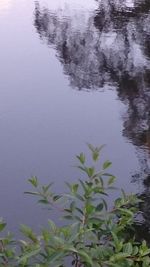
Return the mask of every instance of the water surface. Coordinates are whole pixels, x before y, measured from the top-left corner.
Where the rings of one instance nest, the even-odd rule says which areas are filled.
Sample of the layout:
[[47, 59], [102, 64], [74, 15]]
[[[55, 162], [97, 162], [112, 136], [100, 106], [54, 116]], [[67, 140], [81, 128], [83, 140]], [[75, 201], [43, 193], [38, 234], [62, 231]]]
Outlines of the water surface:
[[103, 154], [103, 159], [110, 159], [113, 163], [112, 171], [118, 178], [118, 185], [123, 187], [130, 192], [137, 192], [146, 198], [144, 209], [148, 208], [149, 182], [150, 119], [150, 4], [148, 0], [135, 1], [107, 0], [98, 1], [90, 0], [86, 1], [62, 0], [53, 1], [43, 0], [36, 1], [14, 0], [0, 0], [0, 128], [0, 168], [1, 172], [0, 205], [1, 214], [8, 222], [10, 228], [15, 229], [16, 225], [22, 222], [32, 225], [39, 223], [46, 222], [46, 218], [50, 216], [47, 212], [36, 207], [32, 198], [24, 197], [23, 192], [29, 188], [26, 181], [32, 175], [37, 175], [42, 182], [55, 181], [57, 191], [61, 191], [64, 181], [74, 181], [80, 176], [72, 166], [76, 164], [73, 156], [81, 151], [87, 151], [85, 143], [89, 142], [95, 145], [107, 144]]

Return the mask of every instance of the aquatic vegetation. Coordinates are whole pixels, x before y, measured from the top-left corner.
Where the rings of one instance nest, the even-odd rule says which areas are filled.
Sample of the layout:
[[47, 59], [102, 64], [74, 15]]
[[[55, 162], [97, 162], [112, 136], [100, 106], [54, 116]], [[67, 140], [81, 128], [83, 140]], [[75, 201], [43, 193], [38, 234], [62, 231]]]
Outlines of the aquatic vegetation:
[[[99, 166], [99, 159], [102, 147], [95, 147], [89, 144], [88, 146], [92, 157], [92, 165], [87, 165], [87, 158], [84, 153], [80, 153], [77, 157], [79, 164], [77, 167], [81, 172], [81, 178], [75, 183], [66, 183], [67, 188], [67, 192], [58, 195], [52, 192], [52, 183], [42, 186], [36, 176], [28, 180], [33, 187], [33, 191], [24, 193], [32, 195], [38, 198], [38, 202], [47, 206], [52, 211], [57, 210], [63, 220], [62, 226], [59, 226], [51, 220], [48, 221], [48, 227], [42, 229], [39, 236], [29, 227], [25, 225], [21, 225], [21, 231], [23, 235], [23, 240], [14, 241], [10, 234], [0, 238], [0, 266], [14, 266], [26, 267], [30, 266], [41, 267], [64, 267], [62, 266], [88, 267], [92, 266], [99, 267], [146, 267], [150, 266], [150, 249], [144, 240], [138, 243], [135, 237], [134, 226], [135, 217], [138, 210], [138, 204], [140, 200], [134, 195], [127, 195], [122, 189], [119, 197], [113, 201], [113, 197], [111, 197], [111, 193], [115, 189], [114, 185], [116, 177], [106, 170], [111, 166], [111, 161], [106, 161], [102, 164], [101, 168], [97, 170], [97, 166]], [[0, 233], [6, 228], [6, 223], [0, 220]]]

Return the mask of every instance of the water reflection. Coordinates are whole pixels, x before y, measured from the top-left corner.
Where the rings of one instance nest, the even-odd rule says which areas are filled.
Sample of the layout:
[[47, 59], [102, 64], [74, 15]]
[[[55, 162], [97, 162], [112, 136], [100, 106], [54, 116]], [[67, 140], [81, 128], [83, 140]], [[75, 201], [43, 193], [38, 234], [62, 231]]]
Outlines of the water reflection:
[[[74, 9], [71, 15], [65, 13], [65, 9], [58, 9], [51, 11], [50, 9], [40, 6], [39, 2], [36, 2], [35, 13], [35, 26], [39, 34], [41, 39], [46, 40], [47, 44], [54, 47], [57, 51], [57, 55], [64, 68], [64, 72], [69, 78], [71, 85], [79, 90], [86, 89], [92, 90], [102, 88], [108, 86], [115, 86], [118, 93], [119, 98], [126, 104], [127, 110], [123, 117], [124, 125], [123, 135], [135, 145], [143, 150], [139, 155], [142, 168], [148, 172], [149, 167], [143, 167], [143, 162], [149, 161], [150, 141], [150, 37], [150, 2], [146, 0], [140, 1], [123, 1], [103, 0], [98, 5], [97, 9], [90, 12], [86, 16], [78, 11], [78, 15]], [[144, 152], [145, 147], [149, 152]], [[143, 156], [145, 160], [140, 158]]]
[[[65, 12], [59, 9], [52, 12], [48, 9], [41, 7], [39, 3], [36, 4], [35, 17], [35, 25], [39, 34], [42, 39], [46, 40], [47, 44], [55, 47], [59, 59], [63, 65], [64, 69], [64, 72], [69, 78], [71, 86], [80, 89], [94, 89], [103, 88], [105, 84], [114, 85], [120, 89], [118, 90], [138, 90], [142, 86], [147, 87], [149, 82], [148, 76], [150, 71], [149, 52], [149, 38], [150, 28], [148, 22], [150, 18], [148, 11], [150, 7], [149, 3], [144, 1], [143, 5], [140, 1], [139, 5], [134, 5], [132, 8], [118, 2], [115, 5], [114, 1], [107, 1], [105, 0], [100, 3], [98, 8], [93, 13], [89, 13], [86, 18], [81, 14], [73, 14], [71, 16], [65, 15]], [[78, 20], [80, 15], [83, 17]]]
[[141, 170], [140, 174], [134, 176], [135, 182], [140, 178], [144, 179], [144, 190], [141, 196], [144, 200], [144, 204], [140, 206], [144, 213], [144, 217], [148, 225], [150, 215], [147, 211], [149, 210], [150, 202], [149, 194], [150, 188], [150, 87], [150, 0], [136, 1], [128, 0], [124, 1], [120, 0], [116, 1], [112, 0], [103, 0], [97, 3], [97, 8], [86, 14], [74, 11], [70, 15], [62, 9], [51, 10], [40, 5], [40, 3], [36, 1], [34, 24], [41, 39], [45, 41], [50, 46], [56, 49], [58, 58], [63, 66], [64, 74], [69, 78], [70, 84], [73, 88], [80, 90], [86, 89], [87, 90], [101, 89], [110, 86], [116, 89], [120, 100], [124, 102], [127, 108], [126, 112], [123, 116], [123, 135], [137, 147], [137, 153]]

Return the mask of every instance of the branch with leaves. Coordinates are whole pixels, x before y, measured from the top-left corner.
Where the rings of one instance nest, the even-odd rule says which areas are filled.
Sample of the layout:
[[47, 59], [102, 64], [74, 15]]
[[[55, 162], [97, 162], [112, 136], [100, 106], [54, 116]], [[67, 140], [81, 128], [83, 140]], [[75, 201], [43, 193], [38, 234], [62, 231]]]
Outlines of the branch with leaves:
[[[99, 165], [99, 157], [103, 146], [99, 147], [95, 147], [89, 144], [88, 146], [92, 157], [92, 165], [88, 166], [86, 156], [83, 152], [76, 157], [79, 163], [76, 167], [83, 173], [77, 183], [66, 183], [67, 191], [63, 194], [54, 194], [52, 190], [52, 183], [42, 186], [36, 177], [32, 177], [29, 181], [34, 190], [26, 193], [37, 197], [39, 203], [45, 205], [52, 210], [57, 209], [64, 221], [64, 225], [59, 227], [51, 220], [48, 221], [48, 227], [41, 230], [41, 234], [37, 235], [29, 226], [21, 225], [21, 231], [23, 235], [23, 240], [14, 241], [10, 234], [5, 237], [0, 239], [0, 266], [23, 267], [68, 267], [72, 266], [77, 267], [150, 267], [150, 248], [147, 246], [146, 241], [138, 242], [135, 237], [134, 227], [133, 227], [139, 201], [136, 195], [127, 195], [122, 189], [119, 196], [110, 206], [110, 191], [116, 189], [114, 185], [116, 177], [106, 170], [111, 166], [111, 161], [105, 161], [101, 166], [100, 170], [95, 167]], [[0, 220], [0, 232], [4, 231], [6, 224]]]

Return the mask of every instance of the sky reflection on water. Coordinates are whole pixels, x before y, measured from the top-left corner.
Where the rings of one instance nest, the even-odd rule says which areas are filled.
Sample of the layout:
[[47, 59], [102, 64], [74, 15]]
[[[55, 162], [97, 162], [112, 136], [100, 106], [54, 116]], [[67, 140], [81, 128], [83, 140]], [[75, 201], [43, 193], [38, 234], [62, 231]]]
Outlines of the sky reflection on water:
[[[15, 223], [25, 222], [34, 225], [39, 217], [45, 221], [42, 211], [36, 210], [32, 200], [24, 197], [22, 193], [27, 188], [26, 179], [32, 175], [38, 175], [44, 183], [50, 179], [55, 181], [57, 190], [62, 188], [64, 180], [75, 180], [79, 176], [71, 166], [75, 164], [74, 155], [86, 149], [85, 143], [90, 142], [96, 145], [104, 143], [108, 146], [104, 149], [103, 159], [111, 159], [113, 163], [112, 172], [118, 176], [118, 184], [128, 190], [148, 194], [149, 165], [150, 137], [150, 41], [150, 1], [115, 1], [110, 0], [100, 1], [89, 0], [83, 1], [66, 0], [49, 1], [43, 0], [37, 1], [13, 0], [8, 2], [0, 1], [0, 56], [1, 60], [0, 71], [0, 125], [1, 129], [0, 138], [1, 153], [0, 158], [1, 175], [0, 204], [1, 213], [10, 223], [11, 227], [15, 228]], [[8, 7], [9, 12], [5, 13], [3, 7]], [[32, 217], [33, 210], [36, 214]]]

